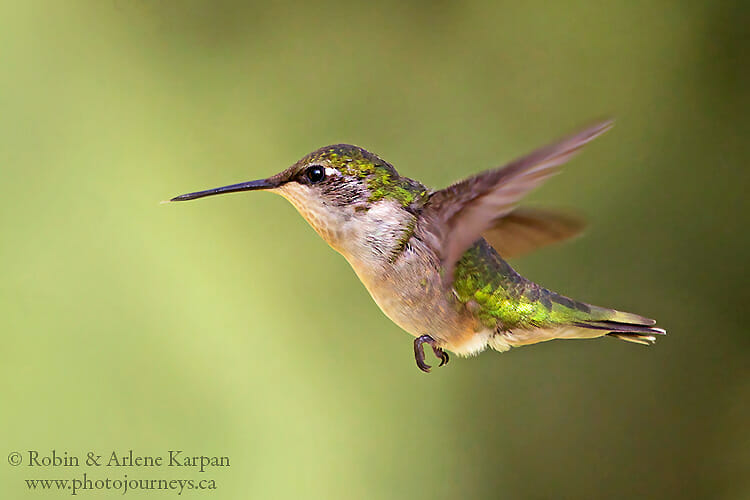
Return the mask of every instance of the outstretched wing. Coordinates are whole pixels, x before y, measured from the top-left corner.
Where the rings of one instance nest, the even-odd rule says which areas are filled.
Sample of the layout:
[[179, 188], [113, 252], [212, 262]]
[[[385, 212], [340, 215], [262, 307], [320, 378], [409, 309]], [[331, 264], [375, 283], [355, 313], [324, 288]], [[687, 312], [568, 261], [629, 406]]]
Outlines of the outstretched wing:
[[542, 148], [503, 167], [478, 174], [432, 194], [424, 209], [424, 215], [434, 221], [440, 229], [441, 256], [446, 279], [452, 282], [455, 263], [461, 256], [498, 218], [508, 214], [525, 194], [559, 171], [559, 167], [570, 159], [586, 144], [612, 127], [612, 121], [604, 121], [551, 145]]
[[485, 230], [482, 235], [498, 252], [504, 258], [513, 258], [527, 253], [544, 246], [565, 240], [579, 235], [585, 227], [583, 219], [574, 215], [555, 210], [536, 208], [516, 208], [508, 214], [495, 220], [490, 228]]

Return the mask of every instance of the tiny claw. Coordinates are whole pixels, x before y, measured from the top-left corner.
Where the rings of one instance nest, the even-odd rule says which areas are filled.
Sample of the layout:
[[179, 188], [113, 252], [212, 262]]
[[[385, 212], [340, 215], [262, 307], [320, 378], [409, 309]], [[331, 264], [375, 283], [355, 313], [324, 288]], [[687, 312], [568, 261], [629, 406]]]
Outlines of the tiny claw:
[[416, 363], [419, 369], [426, 373], [430, 373], [431, 366], [425, 363], [425, 357], [423, 344], [427, 343], [432, 349], [435, 356], [440, 359], [439, 367], [447, 364], [450, 359], [448, 353], [438, 346], [436, 341], [430, 335], [422, 335], [414, 340], [414, 350]]
[[437, 357], [441, 360], [439, 367], [441, 367], [445, 365], [449, 362], [450, 358], [447, 352], [440, 348], [433, 345], [432, 348], [435, 355]]
[[425, 356], [423, 347], [423, 343], [428, 342], [432, 340], [432, 338], [424, 334], [423, 336], [416, 338], [414, 342], [414, 348], [415, 360], [417, 365], [419, 369], [426, 373], [429, 373], [431, 369], [431, 366], [425, 363]]

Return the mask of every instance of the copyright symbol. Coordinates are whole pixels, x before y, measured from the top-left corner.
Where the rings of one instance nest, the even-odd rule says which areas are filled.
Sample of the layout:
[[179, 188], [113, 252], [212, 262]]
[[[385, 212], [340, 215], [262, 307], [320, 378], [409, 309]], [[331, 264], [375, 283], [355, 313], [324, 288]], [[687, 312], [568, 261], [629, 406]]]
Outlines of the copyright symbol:
[[22, 460], [22, 456], [21, 453], [17, 452], [11, 452], [8, 456], [8, 460], [9, 464], [13, 466], [17, 466], [21, 464]]

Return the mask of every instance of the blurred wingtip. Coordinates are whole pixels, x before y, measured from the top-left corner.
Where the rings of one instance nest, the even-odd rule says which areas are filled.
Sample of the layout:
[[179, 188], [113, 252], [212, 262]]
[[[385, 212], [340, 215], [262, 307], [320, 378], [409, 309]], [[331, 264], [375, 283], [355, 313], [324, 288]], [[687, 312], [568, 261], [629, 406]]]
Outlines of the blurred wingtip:
[[593, 121], [591, 125], [583, 129], [583, 135], [587, 136], [584, 140], [585, 143], [603, 134], [613, 128], [615, 124], [615, 119], [610, 117], [606, 117], [595, 121]]

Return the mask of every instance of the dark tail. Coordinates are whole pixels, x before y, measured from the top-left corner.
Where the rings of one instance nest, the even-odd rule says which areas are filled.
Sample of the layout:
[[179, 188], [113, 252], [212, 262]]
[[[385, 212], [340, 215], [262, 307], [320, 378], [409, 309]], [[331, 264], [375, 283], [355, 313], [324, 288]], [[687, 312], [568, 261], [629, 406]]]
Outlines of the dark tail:
[[621, 340], [646, 345], [651, 345], [655, 343], [656, 339], [656, 335], [662, 335], [666, 334], [666, 330], [652, 326], [656, 321], [629, 313], [619, 313], [623, 316], [627, 315], [627, 320], [623, 321], [612, 320], [590, 321], [576, 323], [577, 326], [589, 329], [608, 331], [607, 335], [617, 338]]

